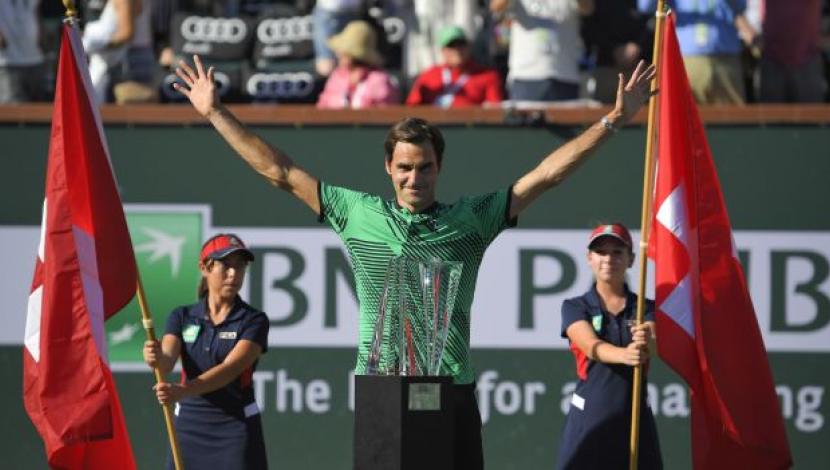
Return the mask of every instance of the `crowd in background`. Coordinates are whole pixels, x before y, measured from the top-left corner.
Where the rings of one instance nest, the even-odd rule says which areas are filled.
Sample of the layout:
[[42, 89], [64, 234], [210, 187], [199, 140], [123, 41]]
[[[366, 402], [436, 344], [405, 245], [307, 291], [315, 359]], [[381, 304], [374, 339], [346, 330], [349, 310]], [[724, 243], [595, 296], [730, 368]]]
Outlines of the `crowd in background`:
[[[532, 102], [612, 103], [615, 97], [618, 73], [629, 73], [640, 59], [651, 61], [655, 0], [143, 0], [79, 0], [82, 34], [95, 92], [100, 103], [175, 102], [184, 100], [171, 86], [177, 79], [173, 71], [178, 61], [198, 54], [217, 69], [216, 78], [223, 100], [233, 102], [310, 103], [322, 108], [362, 108], [398, 104], [456, 107]], [[676, 19], [678, 38], [694, 95], [701, 104], [738, 104], [757, 102], [830, 102], [830, 0], [668, 0]], [[64, 7], [60, 0], [1, 0], [0, 5], [0, 104], [51, 100]]]

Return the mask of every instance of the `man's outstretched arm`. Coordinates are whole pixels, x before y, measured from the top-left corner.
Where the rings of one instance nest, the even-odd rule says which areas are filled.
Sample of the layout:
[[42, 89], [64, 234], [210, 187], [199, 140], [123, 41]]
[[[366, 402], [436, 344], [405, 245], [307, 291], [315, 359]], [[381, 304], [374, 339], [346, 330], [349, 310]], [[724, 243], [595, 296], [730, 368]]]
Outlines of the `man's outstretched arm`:
[[184, 82], [186, 87], [176, 83], [173, 87], [188, 98], [196, 111], [209, 120], [214, 127], [229, 145], [255, 170], [275, 186], [291, 193], [311, 208], [316, 214], [320, 213], [317, 179], [295, 164], [287, 154], [269, 144], [246, 128], [219, 100], [214, 79], [214, 67], [209, 67], [206, 72], [199, 57], [194, 55], [194, 68], [182, 60], [175, 72]]
[[[559, 184], [594, 152], [599, 145], [614, 132], [600, 121], [594, 124], [581, 134], [558, 148], [550, 154], [535, 168], [523, 176], [513, 185], [510, 212], [510, 218], [516, 217], [545, 191]], [[623, 75], [619, 74], [619, 81], [615, 107], [605, 118], [608, 125], [616, 129], [627, 123], [648, 100], [650, 82], [656, 73], [654, 65], [646, 66], [642, 60], [626, 84]]]

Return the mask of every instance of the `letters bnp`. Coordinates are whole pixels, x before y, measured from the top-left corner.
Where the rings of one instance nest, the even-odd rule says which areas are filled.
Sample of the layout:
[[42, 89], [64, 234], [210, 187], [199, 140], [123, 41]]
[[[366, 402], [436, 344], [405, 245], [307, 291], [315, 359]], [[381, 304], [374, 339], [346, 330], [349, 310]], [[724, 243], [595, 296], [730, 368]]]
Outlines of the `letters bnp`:
[[[813, 350], [830, 349], [830, 255], [819, 250], [799, 249], [756, 249], [739, 251], [739, 257], [745, 271], [761, 329], [770, 348], [770, 337], [786, 336], [792, 339], [772, 344], [772, 349], [787, 350]], [[304, 244], [291, 246], [253, 247], [260, 262], [253, 265], [248, 280], [251, 300], [269, 313], [274, 328], [285, 328], [306, 322], [315, 322], [316, 328], [334, 330], [342, 329], [342, 310], [357, 311], [354, 281], [346, 253], [337, 245], [326, 246]], [[585, 291], [590, 286], [590, 274], [580, 261], [585, 255], [582, 247], [544, 248], [516, 245], [498, 250], [497, 256], [486, 257], [480, 271], [503, 270], [507, 263], [513, 263], [515, 275], [510, 275], [495, 289], [479, 288], [476, 293], [478, 305], [493, 305], [479, 297], [498, 296], [510, 299], [509, 310], [498, 314], [512, 316], [517, 340], [516, 347], [521, 348], [521, 336], [540, 328], [542, 316], [558, 315], [562, 299]], [[630, 280], [630, 288], [636, 289], [637, 276]], [[824, 344], [810, 347], [809, 342], [819, 342]]]

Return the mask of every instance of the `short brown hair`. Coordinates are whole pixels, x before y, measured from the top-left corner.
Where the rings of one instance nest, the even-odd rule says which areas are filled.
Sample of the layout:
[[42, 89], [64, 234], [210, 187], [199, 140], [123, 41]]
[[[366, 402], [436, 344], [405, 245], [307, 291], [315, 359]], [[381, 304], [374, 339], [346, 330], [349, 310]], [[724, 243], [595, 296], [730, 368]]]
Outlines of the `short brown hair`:
[[391, 161], [395, 147], [398, 142], [403, 142], [415, 144], [422, 144], [429, 141], [435, 151], [438, 167], [441, 168], [443, 153], [445, 145], [443, 137], [438, 128], [430, 124], [424, 119], [407, 117], [394, 124], [388, 133], [384, 144], [386, 161]]

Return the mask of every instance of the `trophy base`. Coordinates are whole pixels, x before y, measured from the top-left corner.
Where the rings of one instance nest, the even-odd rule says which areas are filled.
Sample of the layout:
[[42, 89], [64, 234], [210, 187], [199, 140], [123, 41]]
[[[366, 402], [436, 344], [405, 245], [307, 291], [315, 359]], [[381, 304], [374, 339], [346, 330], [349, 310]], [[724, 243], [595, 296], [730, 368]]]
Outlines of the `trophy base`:
[[416, 469], [451, 470], [454, 466], [454, 405], [452, 391], [452, 378], [444, 376], [384, 376], [356, 375], [355, 384], [354, 470], [412, 470]]

